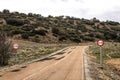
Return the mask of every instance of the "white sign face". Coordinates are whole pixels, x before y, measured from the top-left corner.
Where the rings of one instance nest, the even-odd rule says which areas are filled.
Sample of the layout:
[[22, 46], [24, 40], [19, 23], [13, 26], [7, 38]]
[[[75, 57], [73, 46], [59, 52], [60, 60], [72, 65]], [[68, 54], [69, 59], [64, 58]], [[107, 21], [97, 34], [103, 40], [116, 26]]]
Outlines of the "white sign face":
[[17, 50], [19, 47], [19, 45], [17, 44], [13, 44], [13, 49]]
[[104, 41], [102, 40], [98, 40], [97, 43], [98, 46], [103, 46], [104, 45]]

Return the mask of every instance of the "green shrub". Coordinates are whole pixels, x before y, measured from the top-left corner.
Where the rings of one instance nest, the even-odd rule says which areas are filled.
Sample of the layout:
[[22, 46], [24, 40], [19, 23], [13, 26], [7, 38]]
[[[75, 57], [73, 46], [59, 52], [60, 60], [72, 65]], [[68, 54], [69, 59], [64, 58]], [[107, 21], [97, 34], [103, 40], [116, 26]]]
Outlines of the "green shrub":
[[103, 39], [104, 39], [104, 34], [99, 32], [97, 32], [94, 34], [96, 38]]
[[68, 39], [64, 36], [60, 36], [59, 39], [59, 41], [63, 41]]
[[95, 41], [95, 38], [93, 37], [86, 36], [82, 38], [86, 41]]
[[14, 34], [14, 35], [23, 33], [23, 31], [21, 30], [12, 30], [11, 33]]
[[29, 32], [29, 36], [35, 36], [35, 33]]
[[7, 36], [5, 32], [0, 31], [0, 66], [8, 65], [11, 54], [11, 41], [7, 39]]
[[25, 24], [23, 20], [13, 18], [10, 18], [6, 19], [7, 24], [15, 26], [21, 26]]
[[74, 42], [79, 43], [83, 40], [76, 38], [70, 39]]
[[20, 35], [22, 36], [21, 37], [24, 39], [28, 39], [29, 37], [28, 33], [24, 33]]
[[61, 31], [57, 28], [52, 28], [52, 33], [57, 34], [61, 33], [59, 32]]
[[85, 26], [86, 25], [78, 25], [77, 28], [78, 29], [82, 31], [82, 32], [86, 32], [87, 30]]
[[119, 22], [111, 21], [106, 21], [107, 24], [112, 25], [119, 25]]
[[9, 10], [5, 9], [3, 11], [4, 14], [9, 14], [11, 12]]
[[40, 29], [42, 30], [33, 30], [32, 34], [33, 33], [43, 36], [46, 36], [47, 30]]
[[105, 30], [104, 35], [106, 39], [106, 40], [111, 39], [116, 39], [117, 37], [117, 33], [113, 31], [106, 31]]
[[31, 25], [26, 25], [22, 27], [22, 30], [26, 31], [30, 31], [34, 29], [35, 28]]

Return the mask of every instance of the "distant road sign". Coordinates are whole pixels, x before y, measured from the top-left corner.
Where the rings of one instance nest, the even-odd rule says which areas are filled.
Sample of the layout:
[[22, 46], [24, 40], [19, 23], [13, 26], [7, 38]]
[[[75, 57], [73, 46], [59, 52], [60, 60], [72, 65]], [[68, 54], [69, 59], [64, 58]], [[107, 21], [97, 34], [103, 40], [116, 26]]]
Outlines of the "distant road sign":
[[102, 47], [101, 46], [105, 45], [104, 44], [104, 41], [102, 40], [98, 40], [97, 43], [98, 46], [100, 46], [100, 63], [101, 67], [103, 66], [102, 63], [103, 60], [102, 55]]
[[98, 40], [97, 43], [98, 46], [103, 46], [104, 45], [104, 41], [102, 40]]
[[15, 50], [17, 50], [19, 47], [20, 46], [16, 43], [12, 45], [12, 48]]

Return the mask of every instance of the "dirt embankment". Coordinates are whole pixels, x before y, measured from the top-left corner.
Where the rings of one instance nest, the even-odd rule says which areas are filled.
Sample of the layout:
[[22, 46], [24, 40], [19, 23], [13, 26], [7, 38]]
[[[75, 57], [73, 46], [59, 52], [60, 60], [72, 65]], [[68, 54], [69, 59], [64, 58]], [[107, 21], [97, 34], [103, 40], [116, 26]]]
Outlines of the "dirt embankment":
[[90, 75], [93, 80], [120, 80], [120, 59], [115, 59], [107, 60], [105, 64], [104, 63], [102, 69], [100, 65], [100, 64], [95, 61], [96, 58], [95, 58], [92, 56], [88, 54], [88, 56], [87, 56], [89, 60], [88, 61], [90, 73], [92, 75]]

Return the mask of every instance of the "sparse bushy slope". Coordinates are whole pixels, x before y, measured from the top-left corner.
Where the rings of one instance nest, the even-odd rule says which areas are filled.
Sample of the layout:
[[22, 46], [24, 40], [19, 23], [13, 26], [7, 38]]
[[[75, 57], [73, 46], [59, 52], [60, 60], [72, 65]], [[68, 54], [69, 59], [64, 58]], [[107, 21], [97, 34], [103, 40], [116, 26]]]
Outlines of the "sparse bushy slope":
[[76, 18], [67, 16], [62, 16], [54, 17], [52, 16], [44, 17], [39, 14], [33, 14], [31, 13], [27, 14], [16, 12], [11, 12], [8, 10], [2, 10], [4, 11], [0, 12], [0, 30], [3, 30], [7, 32], [9, 36], [20, 39], [25, 39], [36, 42], [81, 42], [90, 41], [94, 41], [98, 39], [103, 39], [107, 41], [116, 41], [120, 42], [120, 25], [118, 22], [110, 21], [102, 22], [95, 18], [91, 19], [92, 20]]

